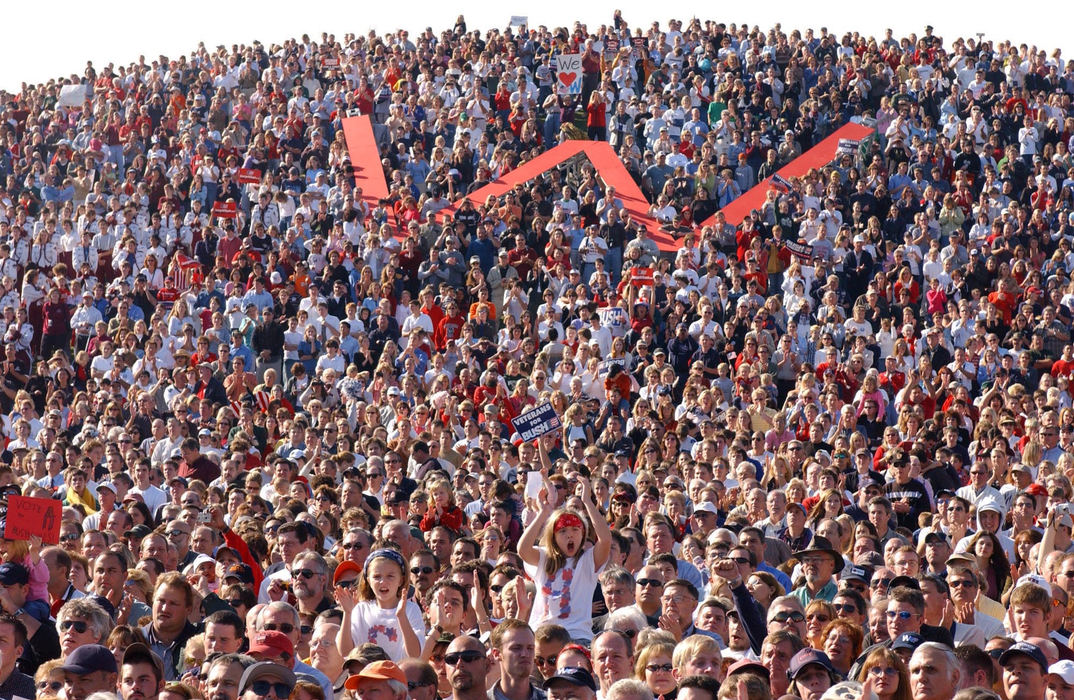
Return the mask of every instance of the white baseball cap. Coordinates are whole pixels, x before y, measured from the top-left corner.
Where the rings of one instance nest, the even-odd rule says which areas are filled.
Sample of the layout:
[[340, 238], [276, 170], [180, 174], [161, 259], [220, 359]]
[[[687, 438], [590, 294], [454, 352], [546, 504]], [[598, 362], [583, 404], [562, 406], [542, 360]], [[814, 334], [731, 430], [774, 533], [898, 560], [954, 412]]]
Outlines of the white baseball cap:
[[1074, 661], [1068, 660], [1061, 660], [1048, 667], [1048, 674], [1058, 676], [1068, 685], [1074, 686]]

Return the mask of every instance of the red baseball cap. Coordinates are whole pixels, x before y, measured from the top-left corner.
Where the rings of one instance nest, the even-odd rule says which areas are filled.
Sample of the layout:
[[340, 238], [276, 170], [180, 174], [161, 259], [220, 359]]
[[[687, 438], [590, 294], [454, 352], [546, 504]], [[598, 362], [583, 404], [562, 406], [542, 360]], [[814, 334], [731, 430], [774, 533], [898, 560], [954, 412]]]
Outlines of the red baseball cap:
[[271, 630], [256, 633], [249, 649], [250, 654], [260, 653], [266, 656], [275, 657], [286, 655], [292, 658], [294, 657], [294, 646], [290, 639], [283, 633], [279, 631]]
[[333, 584], [337, 584], [343, 575], [352, 572], [360, 574], [363, 568], [355, 562], [346, 559], [337, 566], [333, 575]]

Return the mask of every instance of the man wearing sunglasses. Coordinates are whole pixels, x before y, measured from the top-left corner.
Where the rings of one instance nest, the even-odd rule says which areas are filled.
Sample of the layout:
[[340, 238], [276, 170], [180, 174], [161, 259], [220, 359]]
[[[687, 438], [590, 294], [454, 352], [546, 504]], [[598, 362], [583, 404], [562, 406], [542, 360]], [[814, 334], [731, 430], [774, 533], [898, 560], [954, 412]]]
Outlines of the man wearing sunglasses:
[[469, 636], [455, 637], [449, 645], [444, 658], [448, 679], [452, 688], [452, 700], [486, 700], [485, 679], [490, 663], [486, 655], [485, 646], [476, 638]]
[[249, 654], [256, 657], [254, 650], [259, 638], [267, 651], [278, 654], [277, 663], [281, 663], [298, 673], [311, 675], [323, 689], [326, 698], [333, 696], [332, 682], [325, 674], [297, 659], [294, 651], [300, 640], [300, 620], [297, 610], [287, 602], [278, 601], [269, 604], [262, 609], [258, 615], [255, 632]]
[[290, 669], [282, 665], [268, 661], [262, 661], [252, 665], [244, 671], [239, 684], [240, 700], [285, 700], [292, 692], [296, 683], [296, 676]]
[[314, 552], [303, 552], [294, 559], [291, 569], [292, 588], [297, 602], [297, 607], [300, 612], [317, 614], [334, 606], [334, 601], [327, 591], [327, 563], [322, 556]]

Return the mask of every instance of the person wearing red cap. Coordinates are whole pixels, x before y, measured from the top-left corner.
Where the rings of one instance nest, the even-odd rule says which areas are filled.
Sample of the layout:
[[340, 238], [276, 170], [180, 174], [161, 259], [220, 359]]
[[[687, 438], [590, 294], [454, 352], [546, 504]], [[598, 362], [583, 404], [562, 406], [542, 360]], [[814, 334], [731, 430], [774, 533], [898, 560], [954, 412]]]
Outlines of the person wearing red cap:
[[353, 693], [358, 700], [384, 700], [388, 697], [392, 700], [405, 700], [408, 692], [406, 675], [396, 664], [389, 660], [387, 661], [376, 661], [365, 666], [361, 671], [347, 678], [344, 684], [345, 688]]

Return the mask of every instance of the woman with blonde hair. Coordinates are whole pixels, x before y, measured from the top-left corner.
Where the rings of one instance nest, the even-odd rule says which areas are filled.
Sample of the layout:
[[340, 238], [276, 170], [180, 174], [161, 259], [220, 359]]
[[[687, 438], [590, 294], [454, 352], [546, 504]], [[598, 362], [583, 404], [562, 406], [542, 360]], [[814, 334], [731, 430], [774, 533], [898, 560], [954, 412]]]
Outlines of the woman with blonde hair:
[[634, 670], [634, 677], [647, 685], [655, 698], [660, 698], [675, 694], [676, 680], [673, 674], [673, 656], [676, 645], [661, 641], [657, 641], [646, 646], [638, 652]]

